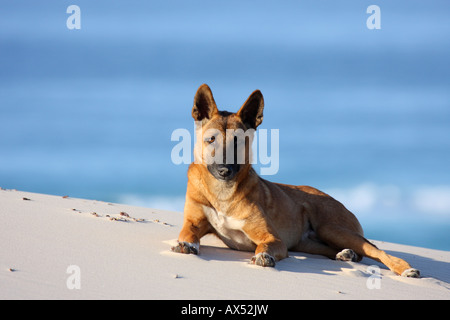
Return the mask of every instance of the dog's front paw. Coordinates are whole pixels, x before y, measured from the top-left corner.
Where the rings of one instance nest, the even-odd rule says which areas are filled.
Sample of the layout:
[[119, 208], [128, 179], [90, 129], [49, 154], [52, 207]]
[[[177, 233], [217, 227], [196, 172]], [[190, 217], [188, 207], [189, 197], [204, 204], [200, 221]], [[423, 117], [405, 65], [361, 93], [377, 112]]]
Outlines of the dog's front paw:
[[178, 242], [178, 244], [177, 245], [172, 247], [171, 250], [174, 252], [188, 254], [193, 254], [197, 255], [199, 252], [199, 244], [197, 243], [182, 242]]
[[352, 261], [354, 262], [358, 260], [358, 256], [353, 250], [349, 249], [345, 249], [340, 252], [336, 254], [336, 258], [334, 259], [341, 261]]
[[275, 265], [275, 259], [271, 256], [268, 254], [264, 252], [260, 253], [256, 254], [258, 255], [252, 257], [251, 262], [253, 264], [258, 265], [264, 267], [274, 267]]

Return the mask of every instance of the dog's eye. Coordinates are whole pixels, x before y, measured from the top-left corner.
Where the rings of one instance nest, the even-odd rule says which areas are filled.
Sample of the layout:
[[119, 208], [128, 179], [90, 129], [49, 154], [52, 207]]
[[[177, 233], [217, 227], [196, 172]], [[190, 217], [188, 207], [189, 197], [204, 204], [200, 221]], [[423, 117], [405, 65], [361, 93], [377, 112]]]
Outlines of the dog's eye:
[[212, 143], [215, 141], [215, 136], [211, 136], [210, 138], [206, 138], [205, 141], [206, 142], [211, 144]]

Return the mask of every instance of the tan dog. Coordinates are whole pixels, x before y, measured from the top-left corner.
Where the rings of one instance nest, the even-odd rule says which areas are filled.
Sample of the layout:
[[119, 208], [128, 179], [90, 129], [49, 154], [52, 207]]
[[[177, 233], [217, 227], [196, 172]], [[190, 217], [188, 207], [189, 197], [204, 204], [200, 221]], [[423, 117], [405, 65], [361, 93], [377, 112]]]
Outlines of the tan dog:
[[[188, 172], [188, 181], [184, 214], [184, 224], [180, 233], [177, 246], [171, 249], [176, 252], [199, 254], [200, 238], [209, 233], [217, 235], [229, 247], [238, 250], [255, 251], [255, 255], [251, 260], [255, 265], [275, 267], [275, 262], [288, 256], [288, 250], [323, 255], [333, 259], [347, 261], [359, 261], [364, 256], [380, 261], [397, 274], [409, 277], [420, 277], [420, 271], [412, 268], [406, 261], [387, 254], [364, 238], [362, 229], [356, 217], [339, 202], [323, 192], [308, 186], [295, 186], [273, 183], [259, 177], [250, 164], [251, 141], [238, 143], [233, 133], [238, 129], [246, 130], [255, 129], [262, 123], [264, 103], [262, 93], [258, 90], [253, 92], [237, 113], [232, 113], [218, 110], [210, 88], [204, 84], [198, 90], [195, 96], [192, 116], [197, 122], [197, 140], [194, 152], [195, 162], [190, 165]], [[238, 163], [236, 155], [239, 151], [245, 153], [245, 160]], [[210, 161], [220, 150], [224, 161]], [[226, 163], [226, 154], [234, 151], [234, 161]]]

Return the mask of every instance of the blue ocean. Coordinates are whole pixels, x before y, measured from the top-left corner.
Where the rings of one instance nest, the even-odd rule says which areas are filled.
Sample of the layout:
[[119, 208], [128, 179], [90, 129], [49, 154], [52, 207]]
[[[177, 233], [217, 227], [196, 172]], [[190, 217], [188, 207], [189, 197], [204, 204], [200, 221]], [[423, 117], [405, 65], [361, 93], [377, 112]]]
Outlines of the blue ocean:
[[[183, 210], [188, 164], [174, 164], [170, 154], [177, 142], [170, 139], [174, 130], [183, 128], [195, 135], [191, 110], [195, 91], [204, 82], [210, 86], [220, 109], [236, 112], [253, 90], [261, 89], [265, 100], [264, 121], [260, 129], [279, 129], [279, 169], [276, 174], [263, 177], [271, 181], [317, 187], [344, 203], [361, 221], [367, 238], [450, 251], [450, 36], [449, 1], [330, 1], [205, 1], [180, 1], [96, 0], [46, 1], [0, 0], [0, 188], [93, 199], [179, 211]], [[373, 17], [366, 9], [375, 3], [379, 8], [379, 16]], [[378, 19], [381, 29], [368, 28], [370, 17]], [[77, 5], [80, 11], [66, 11], [70, 5]], [[76, 19], [81, 29], [68, 27]]]

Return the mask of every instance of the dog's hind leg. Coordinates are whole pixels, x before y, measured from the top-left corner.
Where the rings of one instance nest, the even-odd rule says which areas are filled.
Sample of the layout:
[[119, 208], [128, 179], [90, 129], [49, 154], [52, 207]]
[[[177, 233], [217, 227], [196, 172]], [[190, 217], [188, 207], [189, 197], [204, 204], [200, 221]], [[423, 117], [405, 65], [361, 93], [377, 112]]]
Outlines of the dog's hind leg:
[[290, 249], [290, 250], [298, 252], [302, 252], [312, 254], [322, 255], [327, 257], [331, 259], [335, 259], [336, 255], [338, 254], [338, 250], [335, 249], [329, 246], [324, 243], [306, 237], [306, 238], [302, 239], [297, 245]]
[[365, 256], [385, 264], [390, 270], [399, 275], [410, 277], [420, 277], [420, 273], [419, 270], [413, 268], [404, 260], [390, 255], [379, 249], [367, 240], [361, 235], [355, 232], [338, 226], [330, 225], [322, 225], [317, 230], [317, 234], [320, 240], [333, 247], [339, 250], [346, 249], [350, 249], [360, 256]]

